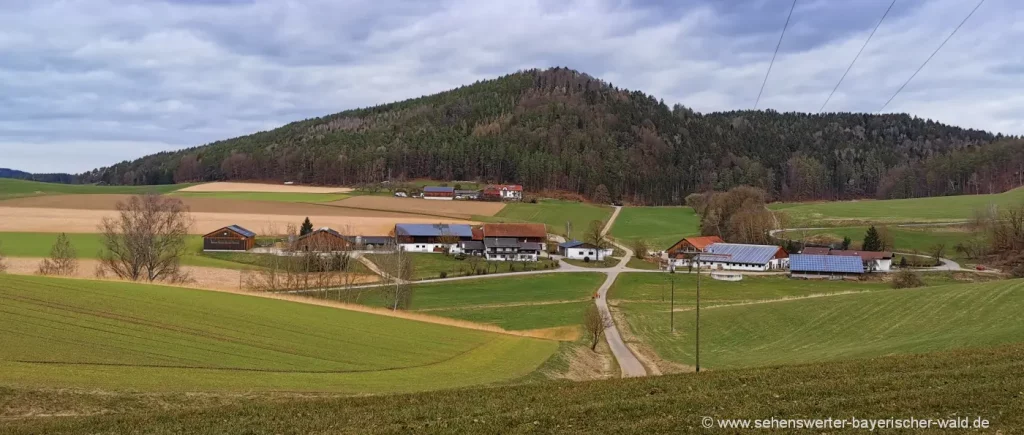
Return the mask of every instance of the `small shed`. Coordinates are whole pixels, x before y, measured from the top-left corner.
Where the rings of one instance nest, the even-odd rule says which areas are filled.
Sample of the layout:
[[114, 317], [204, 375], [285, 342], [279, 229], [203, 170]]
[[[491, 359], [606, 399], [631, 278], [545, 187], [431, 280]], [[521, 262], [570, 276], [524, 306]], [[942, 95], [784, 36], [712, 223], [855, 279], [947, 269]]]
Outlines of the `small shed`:
[[255, 244], [256, 234], [251, 231], [237, 225], [230, 225], [209, 233], [203, 236], [203, 251], [247, 251], [253, 248]]
[[587, 261], [602, 261], [613, 255], [613, 249], [602, 249], [592, 244], [574, 240], [559, 244], [558, 248], [559, 254], [566, 258]]

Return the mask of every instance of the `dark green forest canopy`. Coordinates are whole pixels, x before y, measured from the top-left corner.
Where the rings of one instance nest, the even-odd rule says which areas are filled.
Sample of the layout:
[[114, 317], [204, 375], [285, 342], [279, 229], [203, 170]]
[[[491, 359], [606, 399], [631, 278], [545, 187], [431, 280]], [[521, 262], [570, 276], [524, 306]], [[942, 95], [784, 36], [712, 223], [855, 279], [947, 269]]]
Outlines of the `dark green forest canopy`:
[[591, 196], [603, 184], [613, 199], [642, 204], [681, 204], [688, 193], [723, 189], [745, 184], [763, 188], [775, 199], [787, 200], [930, 196], [1003, 191], [1018, 184], [1024, 165], [1024, 148], [1020, 140], [978, 130], [958, 128], [904, 114], [784, 113], [773, 111], [738, 111], [701, 114], [678, 104], [673, 107], [638, 91], [628, 91], [568, 68], [523, 71], [434, 95], [295, 122], [276, 129], [175, 152], [166, 152], [82, 174], [81, 181], [117, 184], [149, 184], [225, 180], [274, 180], [326, 185], [346, 185], [415, 178], [522, 183], [528, 190], [555, 189]]

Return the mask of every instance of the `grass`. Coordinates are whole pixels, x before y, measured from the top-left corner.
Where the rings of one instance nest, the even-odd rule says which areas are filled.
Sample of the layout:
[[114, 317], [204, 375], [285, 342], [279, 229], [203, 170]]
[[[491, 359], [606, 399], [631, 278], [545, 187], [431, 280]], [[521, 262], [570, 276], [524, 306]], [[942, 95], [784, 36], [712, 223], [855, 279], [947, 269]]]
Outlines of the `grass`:
[[[202, 236], [187, 236], [188, 253], [182, 259], [182, 265], [229, 269], [236, 270], [256, 268], [256, 254], [231, 254], [227, 256], [211, 253], [202, 253]], [[0, 232], [0, 244], [5, 255], [13, 257], [49, 257], [51, 249], [57, 238], [58, 233], [36, 233]], [[76, 249], [79, 259], [97, 259], [101, 248], [101, 235], [96, 233], [68, 233], [69, 240]]]
[[[591, 298], [605, 278], [602, 273], [552, 273], [514, 277], [500, 277], [417, 284], [413, 287], [413, 296], [409, 310], [427, 312], [429, 314], [493, 324], [508, 329], [535, 329], [578, 324], [582, 319], [582, 311], [563, 307], [558, 305], [571, 305]], [[385, 306], [380, 294], [375, 292], [366, 295], [359, 303], [371, 306]]]
[[[906, 290], [893, 290], [883, 283], [857, 283], [745, 279], [739, 283], [711, 282], [703, 288], [701, 321], [702, 365], [715, 369], [803, 363], [996, 345], [1024, 341], [1024, 325], [1015, 320], [1024, 305], [1024, 281], [998, 281], [983, 283], [944, 285]], [[692, 285], [676, 292], [677, 306], [686, 309], [675, 314], [676, 333], [669, 332], [669, 312], [665, 302], [654, 302], [664, 288], [648, 278], [624, 275], [625, 281], [612, 288], [613, 297], [645, 301], [619, 303], [631, 330], [654, 348], [661, 358], [686, 364], [694, 364], [694, 299]], [[844, 291], [854, 293], [789, 300], [783, 298]], [[773, 300], [768, 303], [740, 303]]]
[[592, 221], [597, 220], [605, 223], [610, 217], [613, 210], [612, 207], [570, 201], [547, 199], [534, 204], [522, 202], [515, 202], [507, 203], [505, 207], [494, 216], [474, 216], [473, 220], [484, 222], [529, 222], [542, 223], [546, 225], [549, 233], [566, 236], [566, 221], [571, 222], [572, 230], [571, 238], [582, 239]]
[[607, 257], [601, 261], [596, 261], [592, 260], [588, 262], [582, 260], [572, 259], [563, 259], [564, 262], [578, 267], [591, 268], [608, 268], [617, 265], [621, 258]]
[[635, 257], [631, 257], [627, 264], [627, 267], [635, 269], [652, 270], [659, 270], [660, 268], [659, 264], [654, 262], [646, 261], [639, 259]]
[[12, 179], [0, 179], [0, 200], [20, 197], [56, 194], [130, 194], [153, 193], [165, 194], [193, 185], [191, 184], [154, 185], [148, 186], [112, 186], [82, 185], [51, 183]]
[[[0, 389], [0, 403], [6, 404], [7, 416], [29, 415], [4, 421], [4, 431], [17, 434], [137, 433], [168, 434], [202, 434], [243, 433], [256, 435], [290, 433], [383, 434], [404, 433], [443, 434], [480, 433], [620, 433], [667, 434], [723, 432], [742, 433], [738, 430], [701, 428], [701, 418], [794, 419], [816, 418], [861, 419], [916, 418], [920, 419], [985, 418], [991, 428], [975, 432], [1016, 433], [1024, 430], [1024, 413], [1020, 412], [1024, 387], [1024, 344], [993, 348], [877, 358], [784, 367], [711, 371], [702, 373], [586, 382], [554, 382], [384, 396], [344, 397], [298, 397], [291, 395], [252, 394], [232, 397], [177, 394], [116, 394], [60, 390]], [[772, 433], [847, 433], [832, 429], [810, 431], [776, 430]]]
[[610, 232], [612, 236], [624, 242], [639, 239], [646, 240], [653, 251], [664, 250], [683, 238], [700, 234], [699, 226], [700, 218], [692, 208], [688, 207], [623, 207]]
[[[454, 255], [445, 255], [438, 253], [407, 253], [412, 259], [414, 266], [412, 280], [423, 280], [440, 278], [442, 273], [448, 278], [472, 275], [473, 273], [471, 262], [465, 259], [460, 259]], [[554, 263], [547, 260], [543, 260], [536, 262], [515, 262], [495, 261], [487, 262], [481, 261], [476, 267], [486, 269], [488, 273], [523, 272], [523, 271], [544, 270], [545, 265], [553, 267]], [[379, 265], [384, 263], [387, 254], [366, 254], [367, 259]]]
[[893, 223], [938, 222], [971, 219], [977, 210], [984, 210], [993, 205], [1004, 208], [1024, 203], [1024, 187], [999, 194], [953, 196], [888, 200], [870, 200], [806, 203], [801, 204], [787, 203], [769, 204], [770, 209], [783, 211], [792, 219], [790, 227], [827, 226], [850, 226], [865, 223]]
[[[924, 255], [930, 255], [932, 247], [938, 244], [945, 244], [945, 254], [946, 258], [962, 259], [962, 256], [953, 249], [955, 245], [971, 238], [973, 234], [958, 226], [956, 227], [892, 227], [888, 228], [894, 239], [894, 250], [898, 252], [909, 252], [918, 251]], [[792, 238], [796, 240], [801, 240], [811, 237], [816, 238], [829, 238], [836, 241], [841, 242], [844, 236], [853, 239], [853, 250], [860, 246], [868, 227], [844, 227], [815, 230], [793, 231], [777, 234], [782, 238]]]
[[4, 351], [0, 356], [0, 384], [18, 388], [65, 388], [146, 391], [330, 391], [356, 394], [430, 390], [512, 380], [531, 373], [559, 348], [557, 343], [472, 330], [306, 304], [232, 294], [162, 286], [0, 275], [0, 299], [4, 299], [0, 327], [4, 332]]
[[322, 193], [292, 193], [270, 192], [173, 192], [173, 196], [192, 198], [210, 198], [234, 200], [257, 201], [287, 202], [294, 203], [316, 203], [336, 201], [348, 198], [352, 195], [338, 193], [334, 194]]

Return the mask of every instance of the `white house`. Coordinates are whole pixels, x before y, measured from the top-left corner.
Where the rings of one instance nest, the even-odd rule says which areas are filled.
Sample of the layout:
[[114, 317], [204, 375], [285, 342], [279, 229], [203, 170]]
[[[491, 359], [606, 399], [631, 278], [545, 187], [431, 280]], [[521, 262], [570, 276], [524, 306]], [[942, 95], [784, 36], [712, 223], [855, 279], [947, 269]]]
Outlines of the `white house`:
[[502, 200], [523, 200], [523, 187], [520, 185], [490, 185], [485, 188], [483, 192], [483, 197], [494, 198], [498, 198]]
[[472, 229], [470, 225], [456, 224], [395, 224], [395, 234], [399, 249], [409, 252], [442, 253], [446, 251], [453, 253], [460, 253], [459, 242], [472, 240]]
[[573, 240], [572, 241], [561, 243], [558, 247], [559, 254], [566, 258], [587, 261], [601, 261], [613, 255], [613, 249], [602, 249], [592, 244]]

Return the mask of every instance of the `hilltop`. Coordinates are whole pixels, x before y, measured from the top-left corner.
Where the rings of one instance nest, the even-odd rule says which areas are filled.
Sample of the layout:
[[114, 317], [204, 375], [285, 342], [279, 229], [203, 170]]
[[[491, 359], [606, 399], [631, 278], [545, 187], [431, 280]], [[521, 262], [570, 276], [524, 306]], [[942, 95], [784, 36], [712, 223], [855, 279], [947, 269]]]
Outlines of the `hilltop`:
[[651, 95], [623, 89], [586, 74], [564, 68], [522, 71], [437, 94], [290, 123], [279, 128], [176, 152], [161, 153], [81, 174], [82, 181], [115, 184], [160, 184], [223, 180], [284, 180], [323, 185], [351, 185], [397, 179], [475, 180], [520, 183], [533, 191], [549, 189], [568, 191], [592, 197], [602, 184], [613, 198], [641, 204], [681, 204], [688, 193], [745, 184], [763, 187], [778, 199], [798, 200], [873, 197], [904, 197], [996, 192], [1015, 186], [1024, 160], [1019, 141], [982, 131], [955, 127], [902, 114], [825, 113], [821, 114], [738, 111], [702, 114], [679, 104], [671, 107]]

